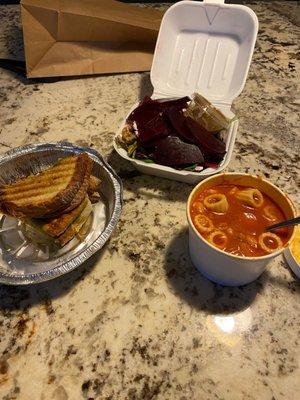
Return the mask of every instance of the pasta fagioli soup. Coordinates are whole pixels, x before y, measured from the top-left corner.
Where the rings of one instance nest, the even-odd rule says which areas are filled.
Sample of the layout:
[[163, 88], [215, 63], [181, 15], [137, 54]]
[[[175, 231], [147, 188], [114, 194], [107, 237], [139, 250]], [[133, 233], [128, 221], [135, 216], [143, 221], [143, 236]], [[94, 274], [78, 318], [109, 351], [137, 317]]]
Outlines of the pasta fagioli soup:
[[274, 223], [284, 220], [284, 215], [281, 209], [265, 194], [254, 188], [225, 184], [220, 184], [195, 194], [190, 207], [190, 214], [194, 225], [198, 232], [210, 243], [214, 246], [229, 253], [240, 256], [253, 257], [261, 256], [269, 254], [280, 249], [285, 245], [289, 238], [289, 232], [287, 228], [283, 228], [272, 232], [266, 232], [265, 228]]

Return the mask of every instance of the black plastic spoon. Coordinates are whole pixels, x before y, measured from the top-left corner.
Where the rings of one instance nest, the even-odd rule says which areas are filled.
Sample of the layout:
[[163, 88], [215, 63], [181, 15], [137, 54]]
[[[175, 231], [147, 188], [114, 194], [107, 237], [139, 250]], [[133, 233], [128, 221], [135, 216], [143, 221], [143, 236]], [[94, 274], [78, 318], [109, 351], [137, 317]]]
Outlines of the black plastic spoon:
[[300, 224], [300, 216], [297, 217], [292, 219], [291, 219], [283, 221], [279, 223], [274, 224], [267, 227], [266, 228], [267, 231], [274, 230], [283, 227], [291, 226], [295, 225]]

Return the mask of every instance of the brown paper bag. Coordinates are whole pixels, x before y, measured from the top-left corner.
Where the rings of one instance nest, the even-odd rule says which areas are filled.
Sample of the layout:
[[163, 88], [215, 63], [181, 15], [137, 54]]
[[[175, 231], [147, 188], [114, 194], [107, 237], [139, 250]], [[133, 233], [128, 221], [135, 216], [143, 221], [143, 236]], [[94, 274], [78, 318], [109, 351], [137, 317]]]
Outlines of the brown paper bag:
[[34, 77], [67, 76], [123, 72], [145, 71], [150, 69], [156, 40], [162, 15], [160, 11], [127, 5], [111, 0], [21, 0], [21, 9], [26, 63], [27, 77]]

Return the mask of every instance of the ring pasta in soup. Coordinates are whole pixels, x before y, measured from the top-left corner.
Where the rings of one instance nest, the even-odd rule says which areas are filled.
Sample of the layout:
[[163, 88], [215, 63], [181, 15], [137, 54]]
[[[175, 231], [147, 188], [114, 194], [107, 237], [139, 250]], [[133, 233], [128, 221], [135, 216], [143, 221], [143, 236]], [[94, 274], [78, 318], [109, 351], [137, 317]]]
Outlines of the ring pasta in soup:
[[280, 249], [285, 245], [289, 238], [289, 230], [285, 227], [272, 232], [266, 232], [266, 227], [280, 221], [285, 219], [284, 214], [277, 204], [266, 195], [255, 188], [222, 184], [196, 193], [191, 203], [190, 214], [194, 225], [197, 231], [210, 243], [214, 246], [229, 253], [240, 256], [254, 257], [266, 255]]

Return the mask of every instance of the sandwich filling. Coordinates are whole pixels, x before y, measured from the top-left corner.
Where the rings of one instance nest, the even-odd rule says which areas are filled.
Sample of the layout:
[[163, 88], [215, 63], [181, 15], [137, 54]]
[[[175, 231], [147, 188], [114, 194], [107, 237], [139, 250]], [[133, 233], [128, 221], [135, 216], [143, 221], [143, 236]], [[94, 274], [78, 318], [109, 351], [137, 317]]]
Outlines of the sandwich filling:
[[63, 214], [61, 220], [58, 218], [49, 219], [45, 221], [40, 219], [24, 219], [24, 234], [34, 242], [40, 244], [45, 244], [52, 248], [55, 247], [63, 247], [76, 236], [80, 234], [79, 240], [85, 236], [81, 230], [91, 215], [92, 211], [92, 205], [87, 196], [82, 203], [74, 210], [67, 214]]

